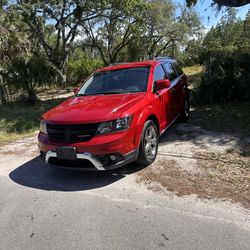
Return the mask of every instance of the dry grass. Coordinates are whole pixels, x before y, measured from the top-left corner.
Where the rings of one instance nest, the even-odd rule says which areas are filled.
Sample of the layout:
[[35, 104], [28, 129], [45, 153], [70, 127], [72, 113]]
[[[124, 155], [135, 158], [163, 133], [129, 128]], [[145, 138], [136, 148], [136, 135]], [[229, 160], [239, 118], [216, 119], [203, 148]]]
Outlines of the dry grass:
[[195, 66], [185, 67], [183, 68], [183, 72], [184, 71], [186, 75], [190, 76], [202, 73], [203, 69], [203, 66], [197, 65], [193, 65]]
[[[197, 160], [197, 166], [198, 171], [192, 172], [185, 170], [185, 166], [179, 167], [176, 161], [160, 158], [157, 163], [139, 172], [137, 181], [149, 184], [151, 182], [161, 184], [157, 186], [165, 187], [169, 191], [176, 193], [176, 195], [181, 196], [193, 194], [197, 194], [201, 198], [217, 198], [231, 200], [229, 201], [240, 203], [245, 207], [249, 209], [250, 207], [250, 158], [234, 154], [226, 154], [226, 155], [211, 153], [198, 153], [194, 156]], [[148, 186], [156, 186], [156, 184]], [[152, 190], [157, 191], [157, 188]]]

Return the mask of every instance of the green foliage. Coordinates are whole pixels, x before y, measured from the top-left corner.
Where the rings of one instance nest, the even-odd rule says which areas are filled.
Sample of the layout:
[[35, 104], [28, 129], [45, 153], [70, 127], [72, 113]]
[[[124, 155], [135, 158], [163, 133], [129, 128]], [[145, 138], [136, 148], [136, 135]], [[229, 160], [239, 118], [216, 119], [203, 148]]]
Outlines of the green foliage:
[[[199, 16], [192, 7], [188, 8], [174, 4], [173, 0], [127, 0], [123, 1], [113, 0], [73, 1], [65, 0], [41, 1], [2, 1], [5, 5], [0, 10], [0, 57], [1, 60], [0, 73], [2, 78], [11, 85], [28, 92], [31, 99], [35, 99], [35, 91], [39, 85], [58, 80], [65, 86], [66, 80], [74, 85], [98, 68], [111, 63], [122, 61], [134, 61], [168, 55], [176, 57], [185, 65], [206, 63], [206, 71], [199, 89], [197, 88], [197, 95], [202, 101], [213, 102], [233, 100], [242, 101], [249, 98], [249, 92], [248, 88], [249, 76], [250, 26], [249, 15], [245, 21], [238, 20], [234, 9], [229, 9], [218, 25], [210, 30], [203, 39], [201, 32], [201, 24]], [[190, 6], [197, 1], [187, 1]]]
[[42, 54], [33, 54], [29, 55], [25, 54], [15, 58], [9, 66], [8, 71], [8, 82], [13, 84], [19, 88], [21, 88], [27, 91], [29, 99], [29, 101], [34, 102], [36, 101], [36, 90], [40, 85], [44, 84], [48, 84], [52, 82], [55, 78], [55, 73], [53, 69]]
[[142, 32], [145, 19], [143, 19], [142, 12], [146, 5], [146, 1], [138, 0], [126, 0], [124, 1], [110, 0], [106, 2], [105, 6], [101, 15], [95, 19], [89, 20], [81, 23], [86, 32], [87, 38], [87, 42], [91, 48], [96, 48], [105, 65], [119, 61], [120, 57], [125, 51], [126, 46], [135, 38], [135, 33], [141, 33]]
[[79, 29], [80, 23], [98, 17], [105, 7], [103, 3], [107, 1], [99, 1], [95, 0], [89, 1], [49, 0], [42, 1], [38, 0], [36, 1], [10, 1], [10, 8], [21, 16], [24, 22], [28, 27], [28, 32], [38, 40], [40, 45], [43, 49], [49, 62], [52, 64], [58, 75], [58, 79], [61, 86], [65, 87], [67, 79], [66, 80], [65, 70], [70, 54], [74, 51], [76, 44], [75, 39], [79, 33]]
[[228, 9], [227, 15], [223, 17], [218, 25], [210, 30], [204, 40], [202, 58], [206, 64], [206, 71], [203, 77], [200, 85], [196, 92], [196, 100], [204, 102], [241, 102], [250, 100], [250, 90], [249, 86], [250, 80], [250, 36], [246, 35], [249, 33], [250, 17], [249, 13], [245, 21], [243, 21], [236, 18], [236, 13], [234, 9]]
[[151, 59], [155, 57], [167, 55], [174, 57], [176, 56], [176, 51], [181, 47], [186, 44], [190, 37], [191, 36], [197, 36], [201, 29], [201, 24], [200, 19], [198, 15], [193, 8], [188, 9], [181, 6], [180, 11], [180, 15], [176, 16], [177, 7], [174, 5], [173, 1], [167, 0], [153, 0], [148, 3], [147, 7], [143, 12], [145, 28], [145, 34], [137, 39], [142, 39], [142, 43], [147, 51], [147, 56]]
[[204, 41], [200, 38], [198, 39], [192, 39], [188, 41], [185, 49], [177, 54], [177, 59], [185, 66], [191, 66], [202, 63], [201, 56], [203, 49], [202, 42]]
[[66, 71], [68, 77], [68, 81], [72, 84], [79, 84], [79, 82], [83, 79], [87, 77], [94, 71], [99, 68], [103, 67], [103, 62], [101, 59], [97, 58], [93, 58], [87, 55], [79, 50], [78, 49], [70, 59], [67, 66]]

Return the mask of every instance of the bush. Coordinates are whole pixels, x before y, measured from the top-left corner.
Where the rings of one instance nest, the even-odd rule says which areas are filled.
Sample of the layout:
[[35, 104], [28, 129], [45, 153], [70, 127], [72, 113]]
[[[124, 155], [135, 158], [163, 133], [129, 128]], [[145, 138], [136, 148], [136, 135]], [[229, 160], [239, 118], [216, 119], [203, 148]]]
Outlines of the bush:
[[68, 82], [72, 84], [77, 84], [83, 79], [87, 77], [94, 71], [97, 69], [102, 67], [103, 65], [103, 63], [101, 59], [97, 58], [92, 58], [88, 57], [83, 54], [81, 54], [76, 57], [72, 57], [68, 63], [66, 71], [67, 75]]
[[246, 102], [250, 101], [250, 90], [249, 86], [250, 82], [250, 10], [248, 13], [245, 20], [238, 19], [236, 9], [229, 8], [216, 26], [211, 28], [203, 40], [203, 49], [200, 56], [201, 60], [206, 64], [205, 73], [198, 88], [196, 88], [195, 99], [201, 102]]
[[33, 103], [37, 101], [36, 91], [39, 86], [52, 83], [55, 79], [56, 74], [53, 68], [48, 62], [43, 54], [37, 53], [39, 54], [30, 54], [32, 55], [27, 54], [21, 55], [15, 58], [9, 66], [8, 69], [8, 74], [7, 81], [10, 86], [14, 86], [18, 89], [22, 89], [26, 92], [28, 96], [27, 101]]
[[205, 73], [202, 78], [201, 82], [195, 92], [195, 100], [199, 102], [204, 102], [209, 103], [216, 102], [214, 103], [225, 102], [244, 102], [250, 100], [250, 90], [249, 86], [250, 80], [250, 54], [241, 54], [238, 52], [234, 52], [225, 54], [224, 52], [218, 52], [212, 59], [208, 64], [207, 62]]

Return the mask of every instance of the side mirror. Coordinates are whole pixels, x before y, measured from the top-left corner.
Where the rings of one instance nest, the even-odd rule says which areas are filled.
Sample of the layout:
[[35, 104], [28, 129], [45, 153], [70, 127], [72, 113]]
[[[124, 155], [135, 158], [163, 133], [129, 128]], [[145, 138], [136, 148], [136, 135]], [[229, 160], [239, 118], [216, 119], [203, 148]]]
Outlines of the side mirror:
[[155, 83], [155, 88], [156, 92], [157, 90], [161, 90], [167, 88], [169, 88], [171, 85], [171, 83], [169, 79], [159, 79], [161, 80], [157, 80]]
[[76, 95], [78, 93], [79, 89], [79, 87], [75, 87], [73, 90], [74, 94]]

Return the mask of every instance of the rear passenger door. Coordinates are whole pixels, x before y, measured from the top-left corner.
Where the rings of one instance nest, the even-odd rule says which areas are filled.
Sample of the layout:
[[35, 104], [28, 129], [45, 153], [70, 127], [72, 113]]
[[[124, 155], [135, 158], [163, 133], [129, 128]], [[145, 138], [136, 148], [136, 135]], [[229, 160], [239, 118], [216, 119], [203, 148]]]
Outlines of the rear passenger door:
[[163, 64], [165, 70], [168, 78], [171, 82], [171, 90], [170, 88], [172, 102], [171, 103], [171, 107], [173, 115], [173, 120], [177, 117], [180, 111], [179, 108], [179, 92], [180, 90], [179, 83], [176, 72], [171, 63], [168, 62]]

